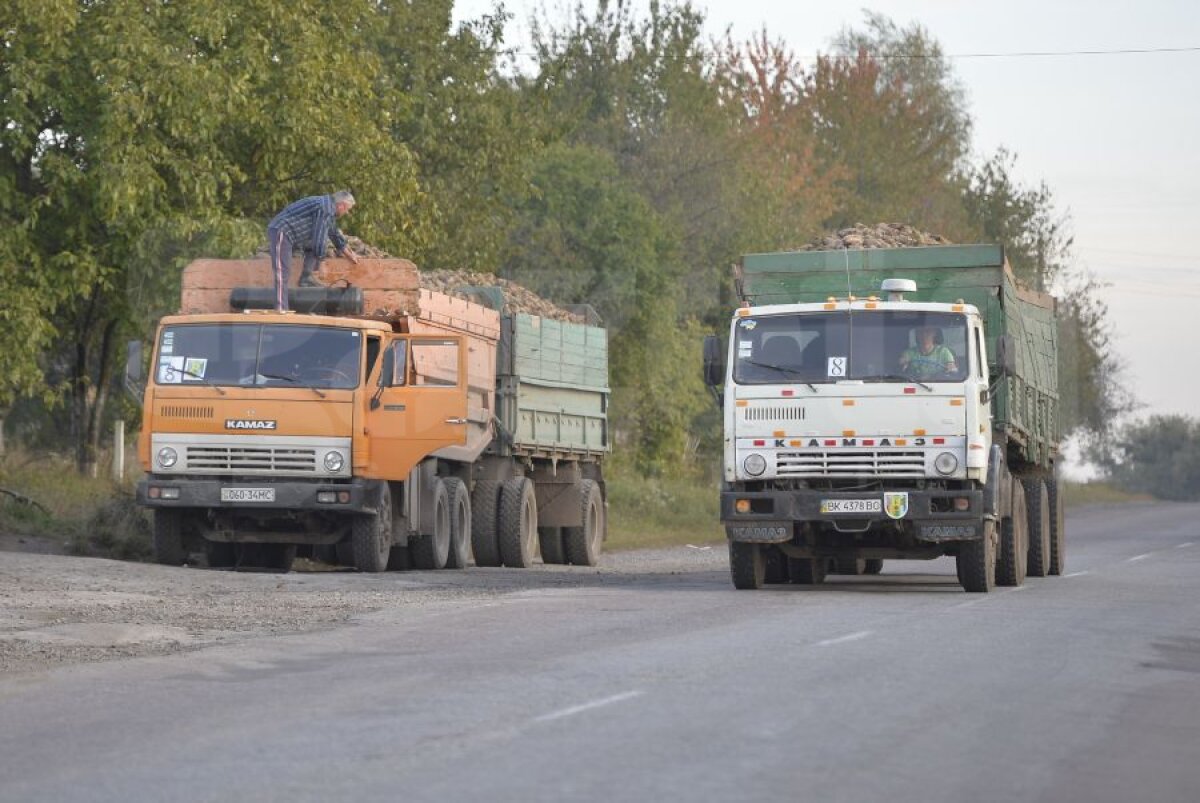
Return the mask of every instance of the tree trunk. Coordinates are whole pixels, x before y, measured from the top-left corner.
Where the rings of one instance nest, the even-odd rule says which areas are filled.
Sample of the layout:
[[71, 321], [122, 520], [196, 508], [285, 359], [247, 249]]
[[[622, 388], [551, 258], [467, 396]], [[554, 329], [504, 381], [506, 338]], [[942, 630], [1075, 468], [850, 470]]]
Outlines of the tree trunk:
[[[102, 311], [107, 305], [102, 297], [103, 289], [96, 287], [79, 317], [74, 363], [72, 367], [72, 430], [76, 444], [75, 450], [77, 471], [83, 476], [98, 477], [103, 416], [108, 398], [113, 364], [112, 346], [119, 322], [116, 316]], [[98, 339], [94, 334], [98, 326], [102, 326]]]

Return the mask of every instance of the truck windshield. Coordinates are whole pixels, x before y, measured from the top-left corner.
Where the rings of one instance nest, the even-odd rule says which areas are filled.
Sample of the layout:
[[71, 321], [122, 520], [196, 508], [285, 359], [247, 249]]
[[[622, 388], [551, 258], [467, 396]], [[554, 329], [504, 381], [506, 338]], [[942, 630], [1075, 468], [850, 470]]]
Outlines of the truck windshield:
[[967, 322], [963, 314], [913, 311], [855, 311], [851, 315], [845, 311], [758, 316], [739, 319], [735, 328], [733, 381], [742, 384], [821, 383], [849, 379], [876, 381], [962, 382], [968, 374]]
[[358, 387], [362, 338], [359, 331], [325, 327], [238, 323], [234, 324], [192, 324], [171, 326], [163, 329], [158, 347], [155, 381], [160, 385], [203, 384], [222, 386], [282, 387], [287, 386], [345, 389]]

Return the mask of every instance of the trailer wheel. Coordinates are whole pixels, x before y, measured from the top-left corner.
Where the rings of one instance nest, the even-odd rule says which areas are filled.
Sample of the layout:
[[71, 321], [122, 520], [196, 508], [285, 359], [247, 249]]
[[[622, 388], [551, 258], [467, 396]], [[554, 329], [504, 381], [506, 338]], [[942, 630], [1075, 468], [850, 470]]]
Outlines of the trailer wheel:
[[763, 586], [765, 579], [766, 567], [760, 544], [735, 541], [729, 541], [730, 566], [732, 581], [735, 588], [741, 590], [757, 590]]
[[1000, 525], [999, 551], [997, 555], [996, 576], [996, 586], [1021, 586], [1027, 576], [1027, 559], [1029, 550], [1025, 508], [1023, 500], [1024, 492], [1020, 483], [1012, 483], [1013, 495], [1011, 506], [1011, 515], [1003, 518]]
[[982, 536], [978, 540], [961, 542], [956, 559], [956, 566], [960, 582], [965, 591], [975, 593], [987, 593], [994, 589], [996, 582], [997, 552], [995, 543], [998, 539], [995, 523], [989, 520], [985, 522]]
[[389, 487], [385, 485], [379, 490], [379, 501], [376, 513], [354, 517], [352, 524], [350, 544], [354, 567], [363, 572], [382, 572], [387, 568], [392, 540], [392, 517], [391, 492]]
[[768, 584], [782, 584], [790, 581], [787, 558], [777, 547], [765, 546], [761, 548], [764, 554], [765, 571], [764, 582]]
[[1065, 568], [1065, 532], [1064, 505], [1060, 487], [1056, 479], [1047, 480], [1047, 497], [1050, 513], [1050, 550], [1049, 573], [1053, 575], [1061, 575]]
[[877, 575], [881, 573], [885, 560], [878, 558], [865, 559], [864, 573], [868, 575]]
[[567, 560], [564, 547], [563, 528], [559, 527], [538, 527], [538, 537], [540, 550], [543, 561], [546, 565], [561, 564], [566, 564]]
[[470, 495], [464, 482], [456, 478], [448, 478], [444, 480], [446, 488], [449, 506], [450, 530], [450, 545], [446, 567], [452, 569], [464, 569], [470, 561], [472, 513]]
[[526, 477], [516, 477], [505, 482], [501, 489], [499, 511], [499, 545], [501, 559], [506, 567], [526, 568], [531, 565], [537, 549], [537, 508], [533, 482]]
[[1051, 532], [1050, 509], [1046, 484], [1039, 478], [1022, 480], [1028, 511], [1028, 528], [1029, 540], [1028, 563], [1028, 575], [1035, 577], [1045, 577], [1050, 573], [1051, 551]]
[[422, 570], [435, 570], [445, 568], [449, 556], [451, 537], [450, 511], [447, 485], [440, 479], [435, 479], [429, 498], [423, 501], [432, 504], [427, 518], [423, 515], [423, 532], [414, 540], [410, 542], [410, 549], [415, 568]]
[[581, 527], [563, 527], [563, 540], [566, 558], [571, 564], [578, 565], [595, 566], [598, 562], [605, 530], [605, 521], [603, 501], [598, 483], [592, 480], [583, 480], [580, 484], [581, 510]]
[[183, 564], [188, 556], [184, 546], [182, 529], [183, 525], [183, 513], [178, 510], [161, 508], [154, 511], [153, 522], [153, 549], [155, 561], [160, 564], [177, 566]]
[[825, 582], [829, 560], [825, 558], [789, 558], [789, 573], [792, 583], [804, 585], [817, 585]]
[[497, 567], [501, 565], [498, 537], [498, 508], [501, 483], [489, 480], [476, 481], [472, 494], [471, 505], [472, 516], [471, 527], [471, 542], [475, 565], [482, 567]]

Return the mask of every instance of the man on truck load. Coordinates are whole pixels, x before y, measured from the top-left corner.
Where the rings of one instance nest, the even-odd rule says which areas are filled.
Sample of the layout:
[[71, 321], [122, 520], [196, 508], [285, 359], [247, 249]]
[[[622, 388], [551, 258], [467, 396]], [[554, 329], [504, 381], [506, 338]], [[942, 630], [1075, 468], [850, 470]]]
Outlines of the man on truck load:
[[268, 244], [275, 289], [275, 310], [280, 311], [288, 310], [287, 290], [290, 276], [291, 256], [294, 247], [300, 247], [305, 254], [299, 286], [320, 286], [312, 274], [324, 255], [326, 240], [331, 241], [339, 254], [354, 263], [359, 260], [348, 247], [346, 239], [336, 226], [336, 220], [350, 211], [355, 206], [355, 199], [349, 191], [340, 190], [331, 195], [305, 197], [288, 205], [270, 221], [267, 228]]
[[937, 328], [932, 326], [921, 326], [914, 331], [917, 347], [905, 349], [900, 358], [900, 369], [916, 379], [934, 378], [940, 375], [953, 373], [957, 371], [955, 356], [949, 348], [936, 342], [938, 333]]

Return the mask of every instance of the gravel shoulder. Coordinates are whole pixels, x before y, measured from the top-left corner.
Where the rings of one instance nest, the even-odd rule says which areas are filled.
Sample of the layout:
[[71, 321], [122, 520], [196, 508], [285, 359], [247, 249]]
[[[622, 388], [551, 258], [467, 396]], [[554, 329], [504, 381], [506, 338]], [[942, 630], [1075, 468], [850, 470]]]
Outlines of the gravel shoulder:
[[40, 671], [75, 664], [195, 650], [213, 645], [337, 627], [363, 615], [390, 610], [418, 616], [432, 608], [493, 600], [499, 596], [537, 589], [695, 581], [697, 573], [726, 571], [726, 552], [721, 547], [650, 550], [603, 555], [601, 567], [589, 568], [538, 565], [526, 570], [468, 568], [464, 571], [363, 574], [351, 571], [296, 571], [286, 574], [223, 571], [45, 554], [40, 543], [0, 543], [0, 676]]

